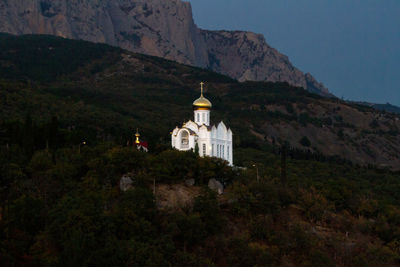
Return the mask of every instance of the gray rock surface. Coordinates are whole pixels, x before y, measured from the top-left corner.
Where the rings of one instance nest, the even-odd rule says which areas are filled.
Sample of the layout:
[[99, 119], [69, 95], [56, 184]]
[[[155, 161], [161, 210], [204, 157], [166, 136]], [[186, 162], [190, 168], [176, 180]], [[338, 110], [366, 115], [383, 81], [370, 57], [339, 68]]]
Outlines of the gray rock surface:
[[209, 31], [199, 29], [194, 23], [190, 3], [178, 0], [13, 0], [0, 0], [0, 31], [15, 34], [50, 34], [75, 39], [79, 39], [119, 46], [130, 51], [162, 57], [182, 63], [211, 69], [217, 72], [228, 75], [240, 81], [252, 80], [259, 81], [278, 81], [287, 82], [292, 85], [303, 87], [311, 91], [325, 95], [329, 92], [323, 85], [319, 83], [309, 74], [304, 74], [299, 70], [292, 66], [287, 57], [269, 46], [262, 35], [239, 31]]
[[132, 188], [133, 188], [133, 178], [131, 174], [126, 174], [122, 176], [120, 180], [120, 190], [125, 192], [126, 191]]
[[212, 190], [216, 192], [221, 195], [224, 191], [224, 187], [223, 186], [220, 182], [213, 178], [214, 179], [210, 179], [208, 183], [208, 187]]
[[185, 181], [185, 184], [188, 186], [194, 186], [195, 184], [195, 179], [189, 179]]

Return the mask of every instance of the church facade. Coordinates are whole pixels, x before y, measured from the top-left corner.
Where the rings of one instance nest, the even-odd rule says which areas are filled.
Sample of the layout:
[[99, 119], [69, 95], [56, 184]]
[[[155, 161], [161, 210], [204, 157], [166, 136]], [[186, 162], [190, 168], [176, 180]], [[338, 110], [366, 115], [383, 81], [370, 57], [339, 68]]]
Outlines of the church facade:
[[210, 120], [210, 116], [212, 105], [210, 101], [203, 96], [203, 87], [204, 83], [201, 83], [201, 96], [193, 102], [194, 120], [191, 120], [183, 124], [181, 128], [177, 127], [173, 130], [171, 143], [173, 148], [182, 151], [196, 150], [196, 144], [198, 147], [199, 155], [203, 157], [205, 156], [221, 158], [229, 162], [230, 165], [233, 165], [233, 153], [232, 132], [222, 121], [216, 125], [211, 125]]

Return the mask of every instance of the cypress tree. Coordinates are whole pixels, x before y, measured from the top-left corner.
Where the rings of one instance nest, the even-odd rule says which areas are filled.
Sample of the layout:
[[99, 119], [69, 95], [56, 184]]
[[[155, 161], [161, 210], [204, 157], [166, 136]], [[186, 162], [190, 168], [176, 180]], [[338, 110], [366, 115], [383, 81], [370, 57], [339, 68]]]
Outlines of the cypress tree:
[[286, 163], [287, 153], [287, 144], [288, 143], [284, 142], [281, 148], [281, 183], [284, 185], [288, 184], [287, 183]]

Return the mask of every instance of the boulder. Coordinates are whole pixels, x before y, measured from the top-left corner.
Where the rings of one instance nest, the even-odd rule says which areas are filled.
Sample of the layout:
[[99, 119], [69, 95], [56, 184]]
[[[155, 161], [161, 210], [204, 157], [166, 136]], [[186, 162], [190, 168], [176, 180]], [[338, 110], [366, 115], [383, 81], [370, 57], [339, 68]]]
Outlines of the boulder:
[[121, 177], [120, 182], [120, 190], [125, 192], [126, 191], [132, 188], [133, 188], [133, 179], [131, 174], [125, 174]]
[[194, 186], [195, 184], [195, 179], [187, 179], [185, 182], [186, 185], [189, 186]]
[[212, 190], [216, 192], [220, 195], [223, 194], [224, 190], [224, 188], [222, 184], [220, 182], [213, 178], [214, 179], [210, 179], [208, 183], [208, 187]]

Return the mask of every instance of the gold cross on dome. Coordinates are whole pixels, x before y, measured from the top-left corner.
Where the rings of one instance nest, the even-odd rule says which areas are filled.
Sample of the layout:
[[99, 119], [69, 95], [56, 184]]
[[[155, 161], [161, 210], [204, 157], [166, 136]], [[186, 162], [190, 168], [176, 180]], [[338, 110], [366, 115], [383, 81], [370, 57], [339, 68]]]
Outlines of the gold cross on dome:
[[203, 96], [203, 90], [204, 82], [202, 82], [200, 83], [201, 87], [201, 96]]

